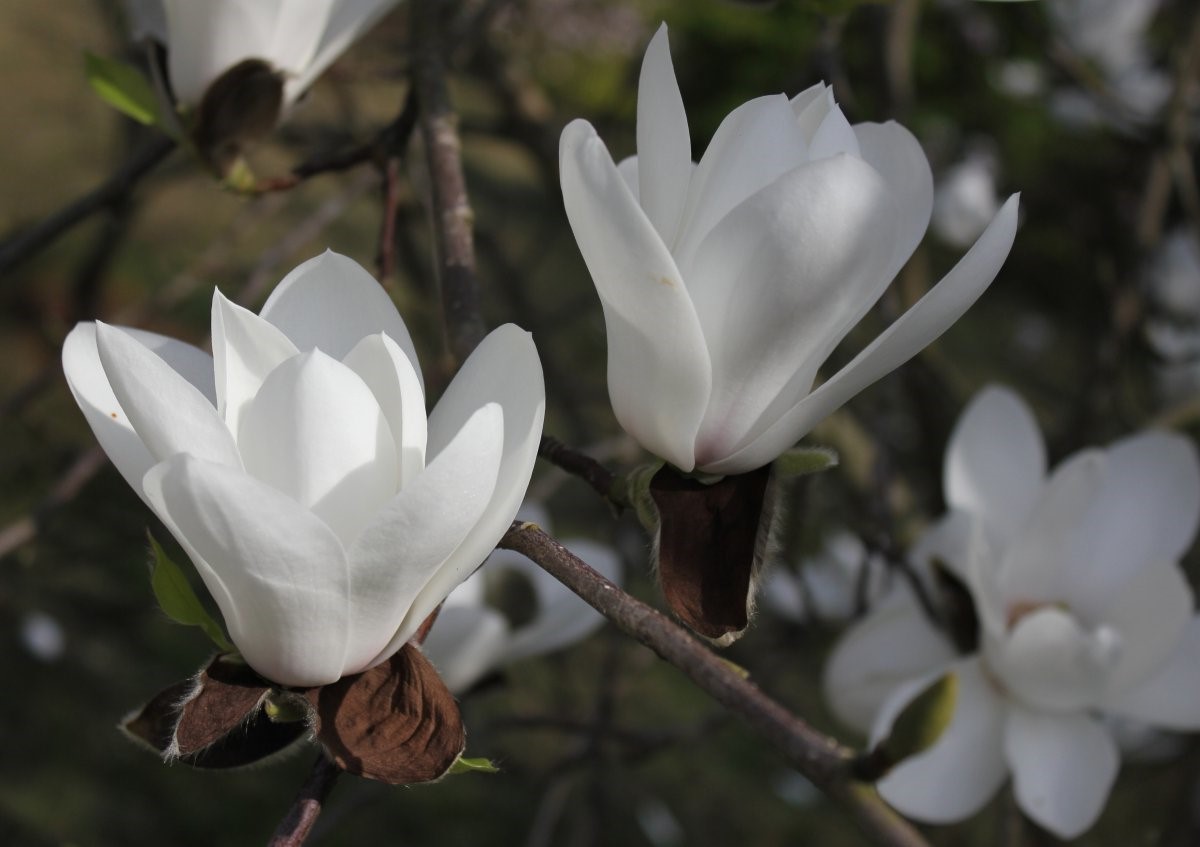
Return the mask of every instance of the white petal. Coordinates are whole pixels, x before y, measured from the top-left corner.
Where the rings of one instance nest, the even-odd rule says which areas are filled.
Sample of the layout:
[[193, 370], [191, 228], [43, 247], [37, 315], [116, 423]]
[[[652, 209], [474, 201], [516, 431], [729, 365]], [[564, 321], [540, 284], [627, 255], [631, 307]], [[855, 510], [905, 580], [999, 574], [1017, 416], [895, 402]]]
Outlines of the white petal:
[[626, 157], [617, 164], [617, 169], [619, 174], [636, 201], [639, 199], [639, 176], [638, 159], [636, 155]]
[[1008, 605], [1037, 602], [1071, 603], [1073, 598], [1068, 566], [1075, 552], [1082, 520], [1107, 472], [1107, 460], [1104, 452], [1092, 449], [1076, 453], [1058, 466], [1044, 485], [1041, 496], [1034, 502], [1030, 519], [1013, 543], [1006, 548], [997, 576], [997, 587]]
[[908, 558], [917, 572], [928, 584], [932, 584], [935, 564], [945, 568], [967, 586], [971, 586], [971, 561], [973, 533], [976, 529], [975, 520], [971, 515], [960, 511], [950, 511], [925, 530], [909, 551]]
[[424, 394], [420, 378], [409, 359], [392, 339], [382, 333], [364, 338], [344, 359], [343, 363], [360, 376], [375, 396], [394, 436], [399, 466], [399, 485], [402, 489], [424, 469], [427, 435], [427, 420]]
[[731, 473], [760, 466], [774, 459], [822, 420], [864, 388], [905, 362], [942, 333], [969, 308], [993, 280], [1009, 251], [1015, 236], [1017, 220], [1017, 199], [1014, 195], [1001, 209], [978, 241], [949, 274], [842, 369], [728, 459], [707, 469], [715, 473]]
[[[88, 322], [77, 324], [64, 341], [62, 356], [64, 373], [73, 396], [86, 418], [101, 447], [128, 483], [142, 496], [141, 481], [146, 471], [157, 462], [138, 436], [116, 397], [101, 363], [96, 343], [96, 324]], [[190, 345], [159, 335], [129, 328], [121, 328], [149, 349], [155, 352], [184, 378], [198, 387], [211, 401], [213, 364], [208, 354]]]
[[370, 29], [392, 9], [400, 0], [339, 0], [324, 28], [317, 50], [301, 73], [293, 80], [289, 80], [285, 91], [289, 100], [293, 100], [308, 87], [362, 35]]
[[292, 500], [240, 471], [182, 454], [150, 469], [144, 482], [147, 498], [175, 536], [188, 550], [212, 591], [209, 574], [217, 575], [225, 595], [213, 590], [233, 640], [249, 664], [264, 677], [283, 685], [308, 686], [325, 684], [341, 678], [350, 612], [348, 576], [344, 553], [335, 535], [319, 520]]
[[425, 619], [407, 615], [412, 603], [429, 580], [463, 542], [484, 513], [492, 497], [501, 463], [504, 431], [503, 413], [497, 404], [488, 404], [477, 410], [427, 468], [376, 515], [349, 550], [355, 614], [347, 654], [347, 667], [360, 670], [385, 660], [405, 643]]
[[1120, 639], [1111, 629], [1088, 632], [1073, 615], [1055, 606], [1044, 606], [1022, 616], [1006, 639], [996, 641], [986, 638], [985, 643], [989, 665], [1010, 694], [1031, 707], [1057, 711], [1078, 710], [1097, 706], [1103, 694], [1108, 674], [1115, 663]]
[[691, 146], [686, 113], [671, 61], [666, 24], [662, 24], [648, 46], [641, 69], [637, 103], [638, 197], [643, 209], [665, 244], [673, 244], [687, 196], [689, 180], [692, 172]]
[[807, 154], [809, 162], [844, 153], [861, 158], [858, 140], [853, 129], [839, 107], [835, 103], [826, 113], [809, 142]]
[[1104, 806], [1119, 766], [1119, 752], [1110, 734], [1098, 720], [1081, 713], [1053, 714], [1014, 708], [1010, 712], [1005, 734], [1005, 755], [1013, 774], [1015, 794], [1020, 808], [1034, 821], [1060, 838], [1073, 838], [1081, 834], [1095, 822]]
[[[506, 566], [523, 573], [531, 580], [537, 598], [538, 614], [529, 624], [514, 631], [504, 656], [506, 662], [548, 653], [565, 647], [583, 639], [601, 626], [605, 619], [563, 584], [523, 556], [500, 556], [511, 551], [498, 551], [486, 565], [490, 569]], [[609, 580], [619, 584], [621, 579], [621, 562], [614, 550], [598, 543], [581, 539], [571, 539], [564, 542], [565, 547]]]
[[219, 290], [214, 290], [212, 313], [212, 340], [217, 409], [231, 432], [238, 432], [241, 410], [258, 391], [267, 375], [280, 364], [298, 353], [297, 349], [280, 330], [260, 317], [226, 299]]
[[261, 316], [279, 328], [302, 352], [317, 348], [339, 361], [364, 337], [383, 332], [396, 342], [410, 359], [416, 372], [421, 373], [418, 359], [410, 336], [394, 304], [379, 283], [357, 263], [345, 256], [328, 251], [299, 265], [275, 288], [262, 308]]
[[322, 35], [336, 6], [344, 5], [337, 0], [290, 0], [281, 4], [275, 20], [268, 55], [275, 66], [293, 76], [300, 74], [309, 64], [315, 54]]
[[168, 47], [168, 67], [171, 85], [176, 98], [181, 104], [195, 106], [211, 82], [226, 70], [244, 59], [257, 58], [268, 60], [274, 22], [283, 0], [213, 0], [199, 4], [193, 0], [163, 0], [167, 23]]
[[1103, 485], [1096, 493], [1079, 535], [1084, 545], [1072, 562], [1071, 581], [1080, 593], [1072, 600], [1089, 609], [1107, 608], [1142, 569], [1178, 560], [1192, 544], [1200, 517], [1200, 461], [1189, 438], [1165, 432], [1147, 431], [1115, 443], [1107, 451], [1109, 470]]
[[402, 626], [413, 632], [435, 607], [486, 558], [507, 530], [525, 497], [540, 441], [545, 408], [544, 384], [538, 353], [529, 334], [512, 324], [505, 324], [492, 331], [464, 363], [430, 416], [428, 454], [432, 463], [468, 417], [483, 404], [498, 403], [503, 411], [504, 451], [493, 494], [479, 522], [421, 590]]
[[808, 393], [818, 368], [833, 348], [877, 300], [890, 280], [882, 275], [892, 250], [897, 213], [885, 184], [871, 167], [851, 156], [839, 156], [796, 168], [741, 204], [715, 226], [701, 248], [688, 284], [712, 359], [713, 390], [696, 445], [696, 465], [703, 469], [733, 453], [750, 432], [762, 428]]
[[748, 198], [806, 161], [806, 147], [786, 98], [782, 95], [772, 95], [752, 100], [739, 106], [722, 121], [692, 176], [678, 236], [672, 252], [690, 288], [694, 256], [713, 228], [732, 210]]
[[943, 479], [943, 487], [948, 505], [978, 517], [983, 521], [996, 544], [1008, 543], [1024, 525], [1040, 493], [1046, 473], [1046, 453], [1040, 431], [1031, 411], [1014, 391], [999, 386], [989, 386], [976, 394], [957, 422], [947, 448]]
[[347, 547], [398, 489], [398, 468], [394, 439], [384, 415], [369, 388], [353, 371], [319, 351], [297, 355], [274, 370], [242, 413], [238, 441], [247, 473], [288, 495], [323, 519]]
[[589, 124], [578, 119], [564, 128], [560, 148], [560, 167], [563, 196], [568, 218], [603, 305], [608, 341], [608, 384], [614, 412], [620, 424], [646, 448], [687, 472], [694, 468], [694, 442], [711, 388], [711, 365], [694, 307], [671, 255], [625, 185], [608, 152]]
[[840, 720], [864, 733], [869, 731], [887, 697], [900, 684], [944, 665], [955, 658], [956, 652], [950, 642], [929, 620], [907, 587], [897, 586], [892, 595], [842, 636], [832, 652], [823, 672], [823, 690], [827, 702]]
[[813, 85], [793, 98], [790, 104], [799, 130], [807, 145], [811, 143], [826, 116], [836, 105], [831, 88], [822, 82]]
[[[1005, 706], [975, 657], [956, 662], [947, 669], [957, 671], [958, 691], [953, 718], [938, 740], [925, 752], [904, 760], [877, 783], [880, 796], [906, 816], [929, 823], [947, 823], [965, 819], [983, 808], [1004, 782], [1008, 772], [1003, 755]], [[882, 736], [903, 707], [932, 680], [932, 676], [890, 697], [873, 737]]]
[[441, 610], [422, 647], [422, 651], [434, 665], [447, 688], [454, 694], [461, 694], [489, 672], [497, 668], [508, 639], [508, 624], [501, 614], [485, 607], [448, 606]]
[[1186, 632], [1194, 610], [1193, 592], [1181, 568], [1172, 562], [1165, 562], [1151, 567], [1146, 567], [1127, 581], [1112, 598], [1110, 606], [1102, 611], [1078, 609], [1078, 613], [1085, 619], [1102, 621], [1121, 635], [1121, 649], [1117, 664], [1109, 678], [1109, 691], [1114, 694], [1139, 685], [1167, 659]]
[[896, 275], [911, 256], [922, 239], [930, 221], [934, 194], [933, 179], [928, 160], [919, 142], [906, 128], [894, 122], [881, 123], [861, 123], [854, 126], [862, 158], [878, 171], [892, 190], [896, 205], [903, 213], [897, 233], [896, 246], [887, 274], [889, 279]]
[[1140, 681], [1130, 689], [1110, 698], [1106, 704], [1107, 711], [1167, 729], [1194, 731], [1200, 729], [1200, 618], [1193, 617], [1170, 655], [1149, 678]]
[[241, 464], [233, 437], [220, 418], [210, 399], [157, 355], [124, 330], [96, 322], [96, 341], [99, 357], [113, 392], [130, 423], [151, 455], [159, 462], [177, 453], [186, 452], [200, 458], [236, 467]]

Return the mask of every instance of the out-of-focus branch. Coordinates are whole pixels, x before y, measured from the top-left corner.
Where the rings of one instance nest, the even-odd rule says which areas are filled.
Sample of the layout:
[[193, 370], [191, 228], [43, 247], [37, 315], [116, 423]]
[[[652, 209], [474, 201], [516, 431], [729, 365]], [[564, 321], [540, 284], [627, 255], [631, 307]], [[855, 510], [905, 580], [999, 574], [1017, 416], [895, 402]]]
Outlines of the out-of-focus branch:
[[322, 751], [314, 763], [309, 775], [298, 792], [289, 811], [281, 821], [268, 843], [268, 847], [298, 847], [305, 843], [341, 771]]
[[849, 812], [861, 828], [878, 843], [898, 847], [928, 847], [920, 833], [885, 806], [871, 788], [851, 783], [849, 772], [854, 753], [806, 724], [659, 612], [621, 590], [533, 524], [514, 522], [498, 546], [527, 556], [630, 635], [682, 671], [707, 694], [738, 715], [783, 754], [806, 777]]
[[569, 473], [582, 479], [601, 495], [616, 505], [623, 505], [614, 498], [613, 488], [616, 478], [614, 474], [594, 459], [567, 446], [552, 436], [543, 435], [539, 447], [538, 455]]
[[430, 179], [432, 213], [448, 349], [459, 362], [465, 359], [485, 335], [485, 326], [480, 313], [473, 233], [473, 212], [468, 199], [461, 157], [461, 142], [458, 131], [458, 118], [452, 107], [446, 81], [446, 41], [440, 14], [446, 4], [433, 0], [415, 0], [412, 11], [413, 63], [412, 73], [419, 106], [419, 120]]
[[96, 212], [120, 202], [147, 173], [164, 160], [175, 147], [175, 142], [165, 135], [157, 137], [143, 148], [102, 184], [47, 218], [0, 244], [0, 276], [10, 271], [78, 224]]
[[37, 535], [41, 521], [49, 514], [74, 498], [82, 488], [107, 463], [107, 457], [98, 446], [92, 446], [81, 453], [40, 503], [27, 514], [0, 530], [0, 560], [32, 539]]

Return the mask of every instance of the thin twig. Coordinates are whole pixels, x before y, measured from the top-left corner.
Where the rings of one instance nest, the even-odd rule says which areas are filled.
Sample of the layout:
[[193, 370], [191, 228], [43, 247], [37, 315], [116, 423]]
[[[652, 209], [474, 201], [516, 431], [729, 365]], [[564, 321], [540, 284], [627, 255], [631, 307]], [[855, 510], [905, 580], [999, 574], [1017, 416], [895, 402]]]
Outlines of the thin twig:
[[569, 473], [582, 479], [604, 497], [618, 506], [624, 505], [614, 499], [613, 489], [616, 478], [614, 474], [594, 459], [571, 448], [551, 436], [543, 435], [539, 447], [538, 455]]
[[107, 457], [99, 446], [92, 446], [82, 452], [63, 474], [43, 500], [28, 513], [0, 530], [0, 560], [34, 538], [38, 533], [42, 521], [50, 514], [74, 498], [88, 481], [92, 479], [107, 463]]
[[457, 114], [453, 111], [446, 82], [445, 45], [439, 13], [447, 5], [437, 0], [417, 0], [413, 6], [413, 41], [414, 63], [412, 71], [419, 105], [419, 119], [430, 178], [432, 212], [447, 341], [450, 352], [459, 362], [464, 361], [486, 333], [480, 310], [473, 236], [473, 212], [468, 198], [462, 164]]
[[656, 652], [662, 658], [682, 671], [700, 688], [739, 716], [778, 749], [798, 770], [851, 814], [860, 827], [879, 844], [901, 847], [927, 847], [927, 843], [914, 828], [886, 807], [871, 788], [850, 783], [849, 768], [854, 752], [813, 729], [774, 700], [662, 614], [621, 590], [563, 547], [534, 524], [514, 522], [498, 546], [521, 552], [581, 597], [625, 632]]
[[0, 244], [0, 276], [12, 270], [30, 257], [94, 213], [120, 202], [145, 175], [166, 158], [175, 147], [175, 142], [167, 136], [159, 136], [143, 148], [102, 184], [45, 219]]
[[305, 843], [341, 771], [322, 751], [314, 763], [309, 775], [298, 792], [291, 807], [276, 829], [268, 843], [268, 847], [298, 847]]

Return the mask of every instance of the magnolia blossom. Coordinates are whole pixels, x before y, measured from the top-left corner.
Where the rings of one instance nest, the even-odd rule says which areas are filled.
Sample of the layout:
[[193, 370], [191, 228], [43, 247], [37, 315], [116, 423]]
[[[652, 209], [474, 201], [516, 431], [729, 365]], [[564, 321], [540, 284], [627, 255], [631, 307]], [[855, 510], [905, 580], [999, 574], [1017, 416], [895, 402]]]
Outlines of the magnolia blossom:
[[938, 561], [967, 586], [978, 618], [977, 651], [961, 656], [903, 584], [840, 641], [829, 662], [824, 679], [828, 702], [845, 721], [881, 739], [902, 707], [932, 679], [952, 669], [958, 676], [958, 701], [949, 726], [930, 749], [900, 763], [877, 784], [882, 796], [904, 814], [933, 823], [960, 820], [979, 810], [1011, 776], [1018, 805], [1031, 819], [1060, 837], [1075, 837], [1092, 825], [1102, 810], [1119, 767], [1119, 747], [1104, 716], [1132, 719], [1154, 727], [1181, 730], [1200, 729], [1200, 622], [1179, 559], [1192, 543], [1200, 516], [1200, 460], [1192, 443], [1178, 435], [1151, 430], [1068, 458], [1047, 476], [1045, 448], [1031, 412], [1012, 391], [993, 387], [979, 394], [959, 421], [948, 448], [943, 483], [950, 510], [917, 544], [911, 556], [917, 569]]
[[155, 37], [168, 47], [168, 73], [177, 102], [188, 106], [197, 104], [210, 84], [228, 69], [247, 59], [261, 59], [284, 76], [284, 102], [291, 103], [363, 33], [385, 15], [400, 0], [249, 0], [125, 0], [135, 37]]
[[803, 562], [799, 573], [780, 567], [774, 568], [767, 573], [760, 595], [763, 604], [777, 614], [797, 624], [816, 622], [846, 622], [853, 618], [859, 606], [859, 597], [869, 605], [884, 595], [890, 582], [888, 572], [882, 563], [873, 557], [859, 537], [842, 529], [830, 535], [817, 555]]
[[[452, 692], [462, 693], [491, 671], [520, 660], [560, 650], [590, 635], [605, 619], [552, 576], [520, 554], [506, 550], [496, 550], [485, 565], [448, 595], [422, 647]], [[620, 559], [612, 549], [585, 539], [569, 539], [563, 545], [608, 579], [619, 583], [621, 571]], [[525, 506], [517, 516], [549, 529], [547, 515], [539, 506]]]
[[681, 470], [725, 474], [745, 472], [769, 463], [849, 398], [914, 355], [955, 321], [992, 281], [1011, 247], [1017, 221], [1017, 198], [1010, 198], [972, 249], [944, 280], [853, 360], [814, 391], [817, 370], [840, 341], [877, 300], [921, 240], [930, 219], [932, 183], [928, 162], [913, 135], [896, 123], [849, 125], [824, 83], [791, 98], [779, 94], [748, 101], [725, 118], [698, 165], [692, 162], [687, 119], [673, 69], [664, 25], [650, 43], [642, 67], [638, 96], [637, 155], [616, 165], [591, 125], [579, 119], [566, 126], [560, 144], [561, 181], [567, 215], [602, 302], [607, 327], [609, 392], [618, 421], [640, 443]]
[[109, 458], [185, 549], [223, 615], [233, 642], [253, 669], [277, 684], [319, 686], [383, 662], [402, 646], [446, 595], [490, 553], [520, 506], [534, 463], [545, 409], [539, 358], [529, 335], [511, 324], [492, 331], [463, 366], [427, 419], [419, 366], [408, 331], [390, 299], [367, 272], [347, 257], [328, 252], [297, 267], [272, 293], [258, 316], [214, 292], [211, 355], [187, 344], [151, 333], [96, 323], [80, 323], [65, 340], [62, 363], [72, 392]]

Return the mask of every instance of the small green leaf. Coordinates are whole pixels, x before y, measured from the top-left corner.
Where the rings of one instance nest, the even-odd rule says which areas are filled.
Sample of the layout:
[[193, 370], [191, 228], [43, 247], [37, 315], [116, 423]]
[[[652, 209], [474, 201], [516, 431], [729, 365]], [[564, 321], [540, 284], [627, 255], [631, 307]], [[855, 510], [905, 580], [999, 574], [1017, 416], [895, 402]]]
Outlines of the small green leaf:
[[802, 476], [831, 469], [839, 464], [838, 454], [832, 448], [820, 446], [812, 447], [798, 447], [784, 453], [772, 464], [776, 475], [782, 478]]
[[932, 683], [906, 705], [894, 721], [889, 736], [878, 745], [888, 761], [894, 765], [907, 758], [918, 755], [933, 746], [952, 721], [958, 696], [958, 678], [956, 672], [950, 671]]
[[499, 773], [499, 768], [486, 758], [479, 758], [469, 759], [460, 756], [448, 770], [446, 775], [451, 775], [474, 772], [481, 773]]
[[234, 647], [225, 636], [221, 627], [209, 614], [193, 590], [181, 569], [167, 555], [154, 538], [149, 537], [153, 555], [151, 580], [153, 590], [160, 606], [166, 615], [180, 624], [200, 627], [222, 651], [235, 651]]
[[135, 67], [120, 61], [97, 56], [85, 51], [85, 71], [90, 85], [105, 102], [132, 119], [146, 125], [153, 125], [157, 123], [156, 97], [150, 83]]
[[658, 532], [660, 519], [658, 509], [650, 492], [650, 483], [664, 464], [661, 460], [634, 468], [622, 477], [625, 494], [624, 499], [633, 509], [643, 527], [652, 535]]

